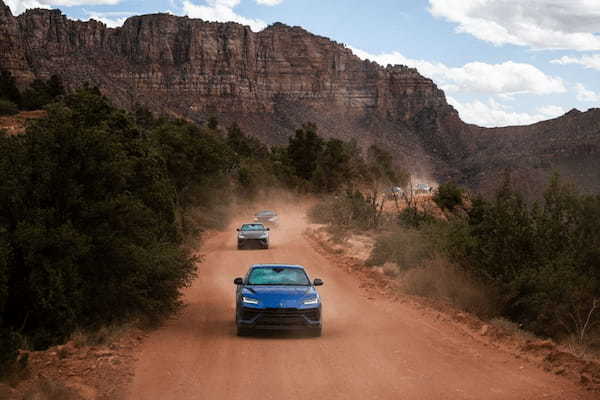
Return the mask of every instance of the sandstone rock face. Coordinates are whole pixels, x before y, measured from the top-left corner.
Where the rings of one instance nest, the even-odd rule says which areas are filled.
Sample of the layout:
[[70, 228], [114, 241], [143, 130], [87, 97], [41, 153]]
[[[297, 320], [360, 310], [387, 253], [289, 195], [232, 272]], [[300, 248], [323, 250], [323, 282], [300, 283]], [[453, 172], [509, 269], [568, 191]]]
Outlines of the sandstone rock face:
[[213, 23], [165, 14], [148, 15], [129, 18], [121, 28], [112, 29], [97, 21], [82, 22], [69, 20], [57, 10], [30, 10], [16, 18], [5, 5], [1, 5], [0, 67], [12, 71], [23, 85], [35, 77], [46, 78], [53, 74], [61, 75], [69, 86], [76, 87], [87, 81], [96, 84], [119, 105], [126, 107], [141, 103], [156, 111], [165, 112], [198, 121], [215, 114], [225, 124], [236, 121], [246, 130], [272, 143], [285, 143], [294, 130], [306, 122], [316, 122], [322, 135], [358, 139], [361, 144], [379, 143], [392, 146], [400, 160], [422, 163], [428, 171], [433, 164], [428, 153], [439, 151], [448, 156], [455, 148], [426, 149], [432, 140], [416, 132], [415, 123], [431, 114], [435, 115], [432, 127], [445, 133], [444, 119], [462, 125], [455, 110], [447, 104], [444, 94], [431, 80], [422, 76], [414, 69], [402, 66], [384, 68], [372, 62], [359, 60], [346, 46], [309, 33], [303, 29], [277, 23], [258, 33], [236, 23]]
[[20, 37], [20, 33], [17, 21], [13, 16], [9, 8], [0, 0], [0, 67], [11, 71], [16, 78], [22, 80], [32, 80], [33, 76], [29, 69]]
[[322, 136], [357, 140], [363, 147], [376, 142], [391, 151], [398, 163], [420, 177], [443, 181], [450, 179], [474, 187], [493, 188], [502, 170], [512, 168], [530, 188], [532, 182], [545, 181], [551, 170], [558, 169], [576, 182], [600, 190], [600, 111], [572, 112], [558, 119], [524, 127], [485, 129], [463, 123], [454, 109], [447, 104], [444, 93], [429, 79], [422, 76], [414, 69], [403, 66], [383, 66], [357, 58], [346, 46], [295, 27], [277, 23], [257, 33], [237, 23], [213, 23], [165, 14], [130, 17], [121, 28], [112, 29], [97, 21], [71, 21], [57, 10], [29, 10], [16, 18], [0, 0], [0, 68], [10, 70], [23, 85], [35, 78], [47, 78], [53, 74], [59, 74], [68, 86], [77, 87], [88, 81], [96, 85], [119, 106], [130, 108], [139, 103], [155, 111], [202, 122], [214, 114], [225, 126], [236, 121], [245, 131], [273, 144], [283, 144], [302, 123], [315, 122]]

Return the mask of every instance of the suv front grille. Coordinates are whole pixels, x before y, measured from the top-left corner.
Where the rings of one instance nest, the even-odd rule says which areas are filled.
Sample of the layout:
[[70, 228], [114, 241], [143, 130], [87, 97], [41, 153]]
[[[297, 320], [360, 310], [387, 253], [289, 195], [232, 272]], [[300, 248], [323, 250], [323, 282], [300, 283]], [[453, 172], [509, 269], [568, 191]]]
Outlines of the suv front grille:
[[257, 309], [244, 308], [242, 312], [242, 320], [253, 320], [258, 317], [255, 322], [261, 325], [302, 325], [306, 323], [306, 319], [313, 321], [318, 321], [320, 318], [320, 309], [313, 309], [301, 310], [294, 308], [271, 308], [259, 310]]

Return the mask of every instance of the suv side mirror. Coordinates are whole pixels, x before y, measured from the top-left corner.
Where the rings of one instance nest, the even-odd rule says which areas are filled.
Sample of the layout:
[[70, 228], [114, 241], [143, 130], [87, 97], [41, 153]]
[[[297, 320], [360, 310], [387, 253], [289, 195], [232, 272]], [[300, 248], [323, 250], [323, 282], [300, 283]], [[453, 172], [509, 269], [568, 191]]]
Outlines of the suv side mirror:
[[322, 286], [324, 283], [321, 279], [317, 278], [315, 279], [314, 280], [313, 285], [316, 286]]
[[266, 231], [270, 231], [270, 227], [269, 229], [267, 226]]
[[240, 229], [238, 228], [235, 230], [238, 232], [240, 232]]
[[234, 284], [237, 285], [242, 285], [243, 283], [243, 279], [240, 277], [238, 277], [234, 279]]

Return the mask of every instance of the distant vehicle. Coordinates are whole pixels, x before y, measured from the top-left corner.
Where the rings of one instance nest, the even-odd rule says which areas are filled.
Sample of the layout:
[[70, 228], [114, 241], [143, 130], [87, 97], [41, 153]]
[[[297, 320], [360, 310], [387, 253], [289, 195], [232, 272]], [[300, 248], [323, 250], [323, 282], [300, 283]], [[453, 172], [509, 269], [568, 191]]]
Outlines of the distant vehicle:
[[242, 249], [246, 244], [254, 243], [265, 249], [269, 249], [269, 228], [264, 226], [262, 223], [247, 223], [249, 224], [244, 224], [239, 228], [237, 230], [237, 245], [238, 249]]
[[415, 186], [415, 193], [431, 193], [433, 189], [430, 185], [424, 183], [420, 183]]
[[404, 195], [404, 191], [401, 187], [395, 186], [393, 186], [385, 191], [386, 197], [391, 200], [396, 199], [400, 199]]
[[268, 225], [276, 226], [279, 222], [279, 218], [276, 212], [269, 210], [265, 210], [259, 212], [255, 214], [254, 221]]
[[242, 336], [257, 330], [304, 330], [316, 337], [321, 335], [322, 329], [321, 306], [321, 300], [315, 286], [323, 285], [322, 279], [316, 279], [311, 283], [304, 268], [298, 265], [276, 264], [257, 264], [251, 266], [244, 278], [235, 278], [234, 282], [237, 286], [236, 293], [236, 308], [235, 319], [238, 335]]

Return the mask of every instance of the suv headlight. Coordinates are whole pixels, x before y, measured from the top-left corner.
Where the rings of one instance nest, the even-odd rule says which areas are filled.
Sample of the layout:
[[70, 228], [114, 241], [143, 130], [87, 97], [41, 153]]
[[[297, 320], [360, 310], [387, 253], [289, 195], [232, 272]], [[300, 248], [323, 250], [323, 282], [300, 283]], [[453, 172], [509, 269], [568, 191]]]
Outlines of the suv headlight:
[[305, 299], [303, 303], [305, 304], [303, 305], [312, 305], [317, 304], [319, 303], [319, 299], [318, 297], [314, 297], [316, 298]]
[[244, 296], [242, 296], [242, 302], [244, 303], [251, 304], [255, 304], [255, 305], [259, 304], [259, 300], [251, 298]]

